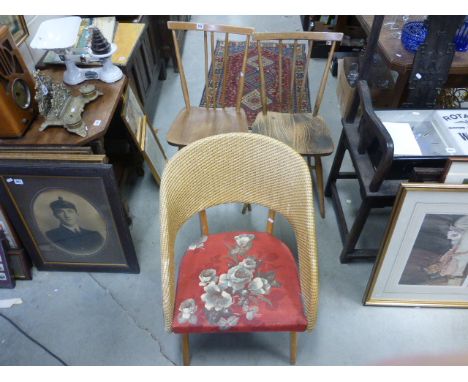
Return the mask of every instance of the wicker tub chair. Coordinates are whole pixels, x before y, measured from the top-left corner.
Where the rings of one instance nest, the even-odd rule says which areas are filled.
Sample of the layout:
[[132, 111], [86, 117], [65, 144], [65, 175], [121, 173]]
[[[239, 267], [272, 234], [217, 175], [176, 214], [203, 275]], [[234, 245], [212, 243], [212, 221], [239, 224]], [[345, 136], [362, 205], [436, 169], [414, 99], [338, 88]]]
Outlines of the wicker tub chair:
[[[293, 365], [296, 361], [297, 332], [312, 330], [316, 322], [318, 298], [318, 267], [311, 177], [307, 165], [300, 155], [284, 143], [263, 135], [244, 133], [228, 133], [201, 139], [178, 152], [169, 162], [162, 177], [160, 194], [162, 290], [165, 329], [182, 335], [183, 357], [184, 366], [189, 364], [189, 333], [269, 331], [284, 331], [291, 333], [290, 361]], [[247, 203], [263, 205], [269, 209], [266, 232], [233, 232], [209, 235], [205, 208], [226, 203]], [[177, 234], [182, 225], [198, 212], [201, 218], [202, 238], [189, 247], [178, 268], [179, 272], [177, 281], [174, 248]], [[289, 248], [272, 235], [275, 213], [281, 213], [291, 224], [297, 241], [299, 269]]]

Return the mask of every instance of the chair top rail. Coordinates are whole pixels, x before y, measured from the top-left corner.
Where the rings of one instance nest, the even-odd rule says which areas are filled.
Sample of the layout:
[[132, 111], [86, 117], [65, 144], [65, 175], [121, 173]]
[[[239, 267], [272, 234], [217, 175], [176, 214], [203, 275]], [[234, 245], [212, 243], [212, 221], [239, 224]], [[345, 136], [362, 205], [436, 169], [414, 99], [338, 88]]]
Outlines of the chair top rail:
[[172, 21], [168, 21], [167, 24], [168, 28], [172, 30], [190, 30], [210, 32], [227, 33], [246, 35], [250, 35], [254, 33], [255, 29], [251, 27], [242, 27], [227, 25], [223, 25], [202, 23], [186, 22]]
[[253, 35], [255, 41], [276, 40], [303, 40], [326, 41], [341, 41], [343, 37], [343, 33], [333, 32], [288, 32], [284, 33], [266, 32], [257, 32]]

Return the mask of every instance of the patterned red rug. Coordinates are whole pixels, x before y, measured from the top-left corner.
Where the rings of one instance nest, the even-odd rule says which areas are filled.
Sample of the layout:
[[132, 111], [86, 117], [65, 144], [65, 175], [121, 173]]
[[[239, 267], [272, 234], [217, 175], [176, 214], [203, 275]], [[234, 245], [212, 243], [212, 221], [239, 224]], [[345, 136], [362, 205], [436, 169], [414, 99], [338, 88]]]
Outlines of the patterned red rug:
[[[282, 55], [282, 106], [280, 100], [278, 88], [279, 58], [279, 45], [276, 43], [262, 44], [262, 54], [267, 94], [268, 110], [288, 112], [288, 101], [290, 93], [291, 68], [293, 53], [293, 44], [283, 44]], [[249, 126], [251, 126], [257, 115], [261, 110], [260, 79], [258, 63], [258, 56], [256, 44], [250, 44], [248, 55], [242, 103], [242, 108], [246, 111]], [[226, 97], [226, 107], [235, 106], [236, 102], [239, 75], [242, 65], [245, 42], [229, 42], [229, 58], [228, 73], [225, 97]], [[310, 97], [308, 83], [306, 85], [305, 95], [302, 100], [302, 107], [298, 107], [298, 93], [304, 77], [304, 71], [306, 56], [305, 45], [299, 43], [296, 55], [296, 78], [293, 110], [296, 112], [301, 111], [311, 112]], [[224, 49], [224, 41], [217, 41], [215, 52], [216, 88], [218, 107], [221, 105], [222, 81], [224, 73], [223, 61]], [[200, 106], [205, 106], [206, 96], [204, 91], [201, 99]], [[209, 72], [209, 78], [211, 83], [213, 66], [211, 64]]]

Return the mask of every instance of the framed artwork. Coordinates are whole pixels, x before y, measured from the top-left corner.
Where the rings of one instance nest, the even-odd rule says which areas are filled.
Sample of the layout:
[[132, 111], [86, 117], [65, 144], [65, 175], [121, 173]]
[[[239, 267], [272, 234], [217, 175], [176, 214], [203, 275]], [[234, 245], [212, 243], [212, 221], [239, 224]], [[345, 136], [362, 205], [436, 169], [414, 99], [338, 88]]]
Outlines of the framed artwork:
[[0, 242], [0, 288], [10, 288], [10, 289], [15, 287], [15, 280], [11, 275], [9, 270], [9, 266], [7, 260], [5, 252], [5, 249], [2, 242]]
[[452, 157], [448, 158], [444, 173], [443, 179], [443, 183], [450, 184], [464, 184], [468, 185], [468, 157]]
[[124, 122], [132, 137], [137, 145], [140, 145], [141, 138], [142, 125], [142, 121], [145, 116], [143, 109], [136, 96], [135, 93], [130, 85], [128, 85], [125, 92], [123, 101], [123, 105], [121, 115]]
[[157, 136], [156, 132], [147, 121], [147, 117], [145, 115], [142, 125], [143, 129], [141, 143], [140, 147], [147, 163], [149, 167], [156, 182], [160, 184], [161, 177], [167, 162], [167, 157], [161, 144]]
[[468, 307], [468, 187], [463, 185], [423, 184], [410, 183], [401, 185], [391, 216], [387, 230], [363, 300], [365, 305], [416, 306], [449, 307]]
[[32, 280], [32, 275], [31, 270], [32, 264], [24, 249], [7, 249], [6, 254], [9, 264], [10, 269], [10, 273], [13, 278], [17, 280]]
[[24, 16], [14, 15], [0, 15], [0, 25], [7, 25], [15, 43], [18, 46], [22, 44], [26, 39], [29, 35], [26, 22]]
[[66, 270], [70, 271], [139, 273], [139, 267], [130, 233], [126, 221], [112, 166], [108, 164], [50, 163], [31, 163], [26, 166], [20, 162], [2, 163], [0, 165], [0, 198], [7, 211], [16, 230], [33, 262], [39, 270]]
[[21, 246], [14, 230], [2, 206], [0, 206], [0, 230], [4, 232], [5, 237], [8, 243], [9, 248], [13, 249], [17, 249], [21, 247]]
[[150, 124], [131, 86], [129, 85], [124, 96], [122, 112], [122, 117], [127, 128], [135, 143], [139, 149], [148, 165], [157, 184], [160, 184], [161, 176], [167, 161], [167, 157], [161, 144], [157, 136], [157, 132]]

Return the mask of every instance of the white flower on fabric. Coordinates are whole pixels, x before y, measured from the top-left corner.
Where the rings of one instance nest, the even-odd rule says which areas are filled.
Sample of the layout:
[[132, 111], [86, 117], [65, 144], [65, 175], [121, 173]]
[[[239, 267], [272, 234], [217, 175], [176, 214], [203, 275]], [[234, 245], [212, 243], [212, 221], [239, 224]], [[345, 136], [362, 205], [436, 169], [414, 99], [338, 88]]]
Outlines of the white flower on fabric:
[[253, 272], [241, 264], [237, 264], [239, 265], [233, 267], [229, 269], [226, 276], [227, 280], [229, 286], [232, 287], [233, 291], [236, 291], [244, 289], [245, 285], [251, 281], [253, 277]]
[[218, 277], [216, 275], [216, 270], [214, 269], [205, 269], [200, 273], [199, 277], [200, 281], [199, 285], [204, 287], [208, 285], [211, 281], [216, 283], [218, 281]]
[[253, 234], [242, 234], [234, 237], [234, 238], [236, 242], [237, 246], [244, 250], [246, 250], [250, 249], [252, 245], [252, 241], [255, 237], [255, 235]]
[[230, 287], [230, 283], [227, 274], [221, 274], [219, 277], [218, 286], [223, 290], [224, 290]]
[[208, 238], [207, 236], [203, 236], [195, 242], [190, 245], [189, 244], [188, 250], [193, 250], [197, 249], [204, 248], [204, 244]]
[[270, 292], [271, 286], [268, 280], [264, 278], [258, 277], [256, 277], [250, 282], [248, 286], [248, 290], [252, 293], [258, 295], [262, 294], [267, 294]]
[[452, 229], [447, 232], [447, 239], [451, 240], [452, 241], [458, 241], [461, 237], [461, 233], [459, 231], [455, 230]]
[[257, 264], [256, 259], [252, 257], [248, 257], [246, 258], [239, 264], [250, 270], [254, 270], [256, 268]]
[[191, 324], [196, 324], [197, 322], [197, 317], [195, 314], [196, 310], [197, 312], [197, 307], [194, 299], [190, 298], [185, 300], [180, 304], [179, 309], [180, 312], [178, 316], [178, 322], [182, 324], [183, 323], [188, 322]]
[[226, 330], [237, 325], [238, 321], [239, 321], [239, 317], [233, 315], [227, 318], [221, 317], [217, 323], [221, 330]]
[[209, 285], [204, 288], [205, 292], [201, 297], [201, 299], [205, 304], [205, 309], [209, 310], [221, 311], [229, 307], [234, 303], [231, 295], [223, 290], [217, 285], [212, 281]]
[[254, 319], [257, 314], [259, 310], [260, 309], [256, 306], [253, 306], [248, 309], [246, 313], [246, 319], [250, 321]]

